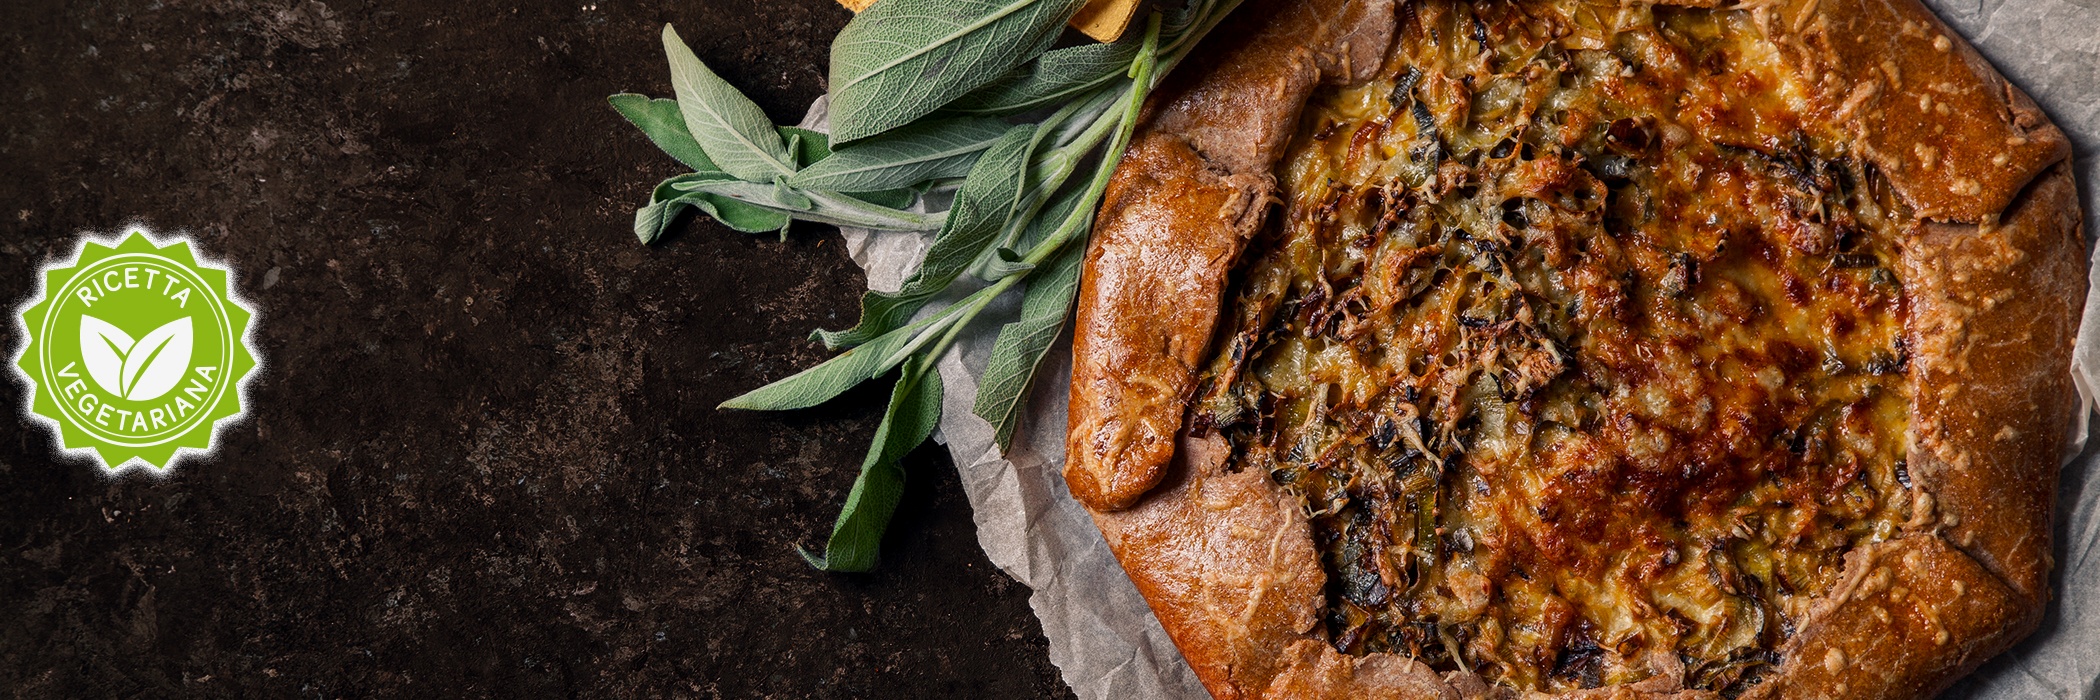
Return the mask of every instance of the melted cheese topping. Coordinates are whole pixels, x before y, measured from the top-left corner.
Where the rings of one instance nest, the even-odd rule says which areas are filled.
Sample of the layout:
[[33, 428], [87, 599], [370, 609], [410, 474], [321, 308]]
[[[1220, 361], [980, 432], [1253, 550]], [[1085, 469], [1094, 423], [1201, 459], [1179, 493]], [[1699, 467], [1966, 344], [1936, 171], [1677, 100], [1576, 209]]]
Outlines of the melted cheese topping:
[[1338, 650], [1408, 654], [1441, 671], [1465, 670], [1522, 690], [1567, 690], [1683, 672], [1686, 686], [1736, 693], [1754, 681], [1814, 598], [1833, 584], [1848, 549], [1892, 535], [1907, 502], [1902, 440], [1908, 413], [1901, 283], [1890, 267], [1898, 233], [1915, 222], [1823, 122], [1747, 13], [1582, 2], [1410, 2], [1395, 57], [1377, 81], [1316, 94], [1281, 168], [1287, 209], [1248, 250], [1193, 420], [1233, 441], [1238, 468], [1262, 468], [1306, 503], [1329, 580], [1326, 632]]

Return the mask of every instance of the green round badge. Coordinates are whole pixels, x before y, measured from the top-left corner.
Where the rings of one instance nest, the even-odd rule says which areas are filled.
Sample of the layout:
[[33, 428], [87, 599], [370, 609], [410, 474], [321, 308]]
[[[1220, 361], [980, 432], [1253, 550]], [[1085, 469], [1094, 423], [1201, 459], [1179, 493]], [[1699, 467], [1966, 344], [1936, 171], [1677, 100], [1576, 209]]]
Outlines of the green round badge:
[[74, 259], [45, 269], [41, 296], [20, 314], [28, 342], [16, 364], [32, 383], [31, 411], [53, 422], [66, 450], [92, 450], [105, 468], [116, 469], [135, 461], [157, 469], [167, 468], [181, 448], [208, 452], [216, 424], [241, 413], [240, 383], [257, 366], [246, 340], [251, 314], [230, 291], [227, 270], [200, 263], [187, 240], [157, 241], [135, 228], [114, 244], [85, 240]]

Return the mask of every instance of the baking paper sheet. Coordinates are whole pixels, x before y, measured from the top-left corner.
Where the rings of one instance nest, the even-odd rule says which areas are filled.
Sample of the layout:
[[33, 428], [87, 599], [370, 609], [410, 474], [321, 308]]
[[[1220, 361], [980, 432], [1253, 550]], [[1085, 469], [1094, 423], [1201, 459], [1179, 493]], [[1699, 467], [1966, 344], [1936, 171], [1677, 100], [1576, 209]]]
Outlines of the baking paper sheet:
[[[1069, 337], [1046, 358], [1011, 454], [999, 455], [990, 426], [970, 412], [999, 323], [1018, 309], [1017, 294], [989, 307], [985, 320], [938, 364], [947, 393], [937, 438], [949, 448], [972, 506], [980, 542], [992, 562], [1033, 590], [1030, 601], [1050, 643], [1050, 658], [1082, 700], [1208, 697], [1115, 560], [1084, 510], [1068, 495], [1061, 476], [1069, 363]], [[2094, 213], [2095, 147], [2100, 145], [2100, 0], [1925, 0], [2009, 77], [2035, 98], [2073, 141], [2089, 244], [2100, 220]], [[2100, 481], [2092, 472], [2098, 449], [2067, 456], [2060, 495], [2056, 543], [2056, 598], [2037, 634], [1954, 686], [1944, 697], [2019, 700], [2100, 698], [2100, 522]], [[924, 235], [843, 230], [852, 258], [866, 269], [871, 287], [894, 291], [916, 265], [929, 241]], [[2090, 295], [2077, 343], [2074, 372], [2089, 412], [2100, 368], [2100, 305]], [[803, 125], [820, 129], [825, 122], [824, 100], [817, 101]], [[2077, 445], [2085, 445], [2085, 420], [2073, 429]], [[968, 292], [960, 282], [950, 295]]]

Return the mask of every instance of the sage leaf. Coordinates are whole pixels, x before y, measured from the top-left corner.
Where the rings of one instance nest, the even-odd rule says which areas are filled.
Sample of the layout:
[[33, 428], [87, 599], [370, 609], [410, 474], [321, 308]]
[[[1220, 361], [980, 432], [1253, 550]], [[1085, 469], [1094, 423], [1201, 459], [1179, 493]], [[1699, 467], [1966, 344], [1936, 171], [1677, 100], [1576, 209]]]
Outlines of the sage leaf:
[[[862, 199], [856, 194], [805, 191], [801, 193], [812, 200], [814, 205], [809, 211], [796, 213], [795, 218], [841, 226], [851, 226], [881, 230], [906, 231], [920, 231], [937, 230], [945, 223], [947, 212], [926, 214], [906, 211]], [[880, 200], [895, 201], [900, 196], [893, 192], [867, 193]]]
[[1031, 250], [1048, 238], [1058, 229], [1068, 223], [1079, 224], [1086, 222], [1080, 221], [1067, 222], [1075, 216], [1081, 219], [1090, 218], [1093, 212], [1091, 208], [1083, 212], [1075, 212], [1083, 201], [1088, 198], [1088, 188], [1074, 184], [1059, 191], [1028, 223], [1016, 244], [1019, 250]]
[[[676, 190], [713, 195], [718, 201], [733, 201], [775, 210], [796, 219], [836, 225], [888, 230], [921, 231], [940, 228], [947, 217], [946, 213], [926, 214], [906, 211], [884, 204], [874, 203], [849, 194], [795, 188], [778, 181], [771, 183], [748, 182], [726, 177], [693, 177], [669, 183]], [[872, 195], [889, 203], [904, 199], [906, 194], [878, 191]]]
[[852, 197], [877, 206], [901, 210], [908, 206], [918, 198], [919, 192], [909, 187], [867, 192], [849, 193]]
[[653, 203], [637, 210], [634, 224], [637, 237], [645, 244], [655, 242], [688, 207], [697, 208], [731, 229], [747, 233], [760, 233], [780, 230], [791, 221], [786, 213], [703, 193], [690, 193], [675, 199]]
[[1001, 279], [1033, 270], [1036, 266], [1032, 263], [1027, 262], [1010, 248], [1001, 247], [996, 250], [984, 269], [983, 279], [988, 282], [995, 282]]
[[787, 226], [792, 219], [786, 213], [710, 194], [698, 193], [681, 200], [698, 208], [729, 228], [746, 233], [760, 233], [777, 231]]
[[1063, 149], [1084, 135], [1120, 102], [1124, 89], [1103, 89], [1079, 100], [1075, 100], [1059, 110], [1060, 115], [1069, 112], [1069, 118], [1061, 121], [1052, 128], [1047, 128], [1044, 140], [1054, 148]]
[[634, 232], [643, 244], [651, 244], [660, 238], [680, 213], [691, 205], [677, 200], [687, 194], [675, 188], [676, 183], [698, 178], [700, 173], [673, 176], [661, 182], [653, 189], [650, 203], [636, 211], [634, 222]]
[[607, 99], [614, 109], [636, 126], [658, 147], [684, 165], [702, 172], [719, 172], [720, 168], [711, 160], [690, 133], [676, 101], [669, 99], [653, 99], [638, 94], [624, 93], [611, 96]]
[[[1186, 38], [1200, 38], [1200, 35], [1184, 34], [1204, 19], [1215, 16], [1222, 16], [1224, 12], [1213, 13], [1217, 8], [1217, 0], [1197, 0], [1181, 7], [1166, 10], [1162, 16], [1160, 41], [1169, 51]], [[1236, 6], [1240, 0], [1230, 0], [1229, 5]]]
[[1137, 33], [1128, 33], [1125, 40], [1109, 44], [1087, 44], [1050, 51], [1017, 68], [998, 80], [961, 97], [942, 110], [950, 114], [1009, 115], [1066, 103], [1098, 87], [1124, 77], [1140, 46], [1133, 38]]
[[821, 404], [863, 381], [883, 374], [898, 364], [892, 356], [912, 345], [924, 329], [949, 320], [947, 315], [935, 315], [889, 332], [872, 341], [846, 351], [814, 367], [724, 402], [718, 408], [753, 410], [792, 410]]
[[673, 222], [678, 214], [682, 213], [687, 207], [685, 203], [653, 202], [637, 210], [634, 217], [633, 230], [640, 242], [646, 245], [653, 243], [660, 238]]
[[656, 242], [686, 208], [697, 207], [728, 227], [741, 232], [754, 233], [778, 230], [790, 220], [786, 213], [704, 192], [690, 192], [680, 188], [704, 182], [734, 181], [733, 177], [721, 172], [703, 172], [680, 175], [664, 180], [653, 190], [651, 203], [636, 211], [634, 227], [637, 237], [645, 244]]
[[829, 157], [832, 152], [827, 135], [822, 132], [791, 126], [777, 126], [777, 130], [783, 138], [796, 145], [788, 149], [795, 157], [797, 168], [804, 167]]
[[813, 207], [813, 203], [806, 195], [779, 183], [753, 182], [738, 180], [695, 180], [674, 184], [674, 188], [691, 192], [699, 192], [717, 195], [738, 201], [774, 209], [793, 211], [806, 211]]
[[785, 183], [784, 178], [776, 178], [773, 183], [772, 196], [773, 200], [785, 203], [788, 208], [799, 211], [805, 211], [815, 207], [815, 201], [807, 194]]
[[995, 341], [972, 412], [991, 423], [1001, 452], [1009, 449], [1018, 421], [1018, 414], [1043, 358], [1059, 336], [1077, 290], [1084, 245], [1070, 245], [1029, 278], [1019, 318], [1002, 327]]
[[789, 179], [789, 183], [798, 187], [846, 192], [880, 191], [906, 187], [925, 181], [966, 175], [977, 155], [1007, 131], [1008, 125], [998, 120], [981, 118], [963, 118], [919, 122], [837, 149], [830, 156], [805, 168]]
[[900, 460], [929, 437], [941, 416], [942, 383], [932, 357], [919, 357], [906, 364], [904, 372], [892, 390], [889, 406], [821, 557], [797, 548], [809, 565], [825, 571], [860, 572], [872, 570], [876, 563], [881, 539], [901, 497], [906, 478]]
[[832, 47], [830, 70], [832, 135], [839, 144], [855, 141], [902, 126], [995, 79], [1049, 47], [1069, 19], [1087, 0], [885, 0], [858, 14], [837, 36]]
[[[799, 154], [802, 150], [802, 136], [798, 134], [789, 133], [783, 130], [781, 135], [785, 143], [786, 150], [791, 154]], [[799, 161], [799, 158], [794, 159]]]
[[967, 175], [944, 224], [928, 250], [918, 270], [895, 292], [868, 291], [862, 298], [862, 315], [857, 325], [845, 331], [817, 331], [815, 336], [831, 348], [856, 346], [892, 331], [943, 290], [995, 240], [1014, 208], [1025, 172], [1034, 127], [1022, 125], [1011, 128], [983, 153]]
[[781, 136], [762, 109], [709, 69], [689, 48], [670, 25], [665, 25], [662, 38], [670, 65], [678, 105], [689, 132], [710, 159], [724, 171], [741, 179], [756, 182], [770, 182], [774, 177], [792, 174], [795, 168]]

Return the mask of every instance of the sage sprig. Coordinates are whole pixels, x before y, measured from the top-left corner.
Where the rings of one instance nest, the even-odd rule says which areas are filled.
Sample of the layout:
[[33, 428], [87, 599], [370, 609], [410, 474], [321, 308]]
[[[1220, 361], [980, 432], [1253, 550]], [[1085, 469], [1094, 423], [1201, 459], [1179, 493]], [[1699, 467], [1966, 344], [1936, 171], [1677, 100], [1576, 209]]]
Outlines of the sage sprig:
[[889, 133], [838, 149], [828, 158], [818, 161], [789, 178], [790, 184], [804, 188], [839, 191], [875, 191], [914, 186], [920, 183], [965, 176], [980, 152], [992, 146], [1009, 129], [1007, 124], [996, 119], [962, 118], [929, 121], [906, 126]]
[[[1038, 367], [1063, 330], [1078, 284], [1084, 242], [1110, 177], [1127, 147], [1146, 95], [1241, 0], [1194, 0], [1181, 8], [1151, 15], [1142, 31], [1117, 42], [1050, 49], [1082, 0], [882, 0], [851, 21], [832, 48], [831, 135], [768, 124], [758, 107], [709, 70], [668, 26], [663, 35], [677, 100], [614, 94], [612, 106], [691, 172], [662, 181], [636, 215], [635, 232], [644, 243], [655, 242], [685, 209], [696, 209], [741, 232], [782, 231], [797, 220], [882, 230], [934, 232], [923, 262], [898, 291], [864, 294], [860, 322], [845, 331], [819, 330], [812, 336], [843, 352], [818, 366], [723, 402], [722, 409], [789, 410], [818, 405], [864, 381], [897, 372], [890, 404], [822, 555], [801, 551], [811, 566], [830, 571], [868, 571], [905, 482], [899, 459], [929, 436], [940, 415], [942, 386], [935, 363], [994, 300], [1013, 291], [1024, 293], [1019, 317], [1001, 325], [972, 411], [993, 426], [1002, 449], [1008, 447]], [[915, 212], [924, 192], [953, 188], [952, 204], [943, 212]], [[968, 293], [944, 307], [928, 308], [966, 279]]]
[[1047, 50], [1086, 0], [883, 0], [863, 11], [841, 31], [833, 43], [830, 68], [832, 131], [840, 142], [856, 141], [910, 123], [970, 91], [995, 80], [1023, 62]]
[[977, 161], [961, 187], [942, 229], [936, 234], [919, 267], [896, 292], [868, 292], [863, 296], [861, 321], [854, 328], [840, 332], [818, 330], [815, 335], [832, 348], [859, 346], [899, 326], [937, 294], [945, 290], [981, 253], [994, 236], [1001, 232], [1020, 196], [1035, 127], [1021, 124], [1007, 131], [982, 159]]
[[782, 139], [762, 110], [702, 63], [671, 27], [666, 25], [661, 38], [669, 57], [677, 103], [688, 130], [711, 159], [724, 171], [740, 179], [756, 181], [792, 174], [796, 169]]

